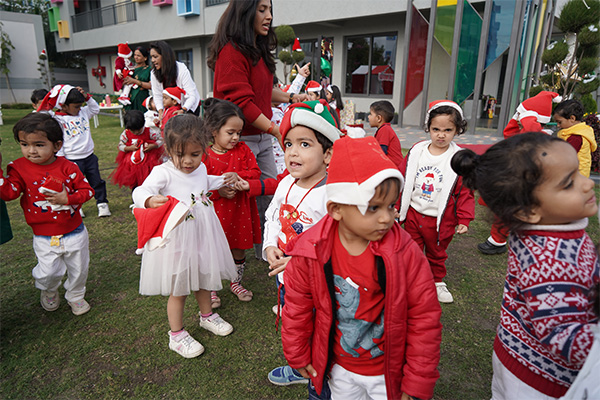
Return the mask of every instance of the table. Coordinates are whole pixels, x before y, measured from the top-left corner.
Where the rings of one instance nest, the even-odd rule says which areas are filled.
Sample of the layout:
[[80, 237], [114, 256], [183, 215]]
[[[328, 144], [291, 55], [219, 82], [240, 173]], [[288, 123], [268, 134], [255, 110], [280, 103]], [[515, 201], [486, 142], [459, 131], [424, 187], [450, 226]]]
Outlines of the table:
[[[100, 111], [107, 110], [119, 110], [119, 112], [120, 124], [122, 128], [124, 126], [123, 115], [123, 105], [113, 105], [109, 106], [100, 106]], [[94, 127], [97, 128], [99, 124], [98, 117], [98, 115], [94, 115], [93, 118], [94, 123]]]

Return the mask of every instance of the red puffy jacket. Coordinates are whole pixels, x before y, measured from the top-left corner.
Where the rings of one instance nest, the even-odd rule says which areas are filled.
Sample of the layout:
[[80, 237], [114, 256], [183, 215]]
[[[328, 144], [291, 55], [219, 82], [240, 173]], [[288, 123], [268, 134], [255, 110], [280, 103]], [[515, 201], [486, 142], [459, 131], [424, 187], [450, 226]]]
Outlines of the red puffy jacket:
[[[379, 280], [385, 295], [384, 321], [385, 337], [384, 371], [388, 399], [399, 399], [403, 392], [418, 398], [428, 399], [432, 397], [435, 384], [439, 376], [438, 369], [442, 326], [440, 322], [441, 312], [431, 271], [424, 255], [410, 237], [397, 223], [379, 242], [371, 242], [370, 247], [375, 256]], [[336, 317], [331, 258], [334, 237], [337, 233], [338, 222], [326, 215], [320, 222], [290, 242], [286, 248], [286, 254], [293, 256], [285, 272], [285, 305], [283, 309], [282, 340], [285, 357], [292, 368], [302, 368], [311, 363], [318, 375], [313, 381], [316, 391], [321, 394], [324, 379], [332, 364], [332, 343]]]

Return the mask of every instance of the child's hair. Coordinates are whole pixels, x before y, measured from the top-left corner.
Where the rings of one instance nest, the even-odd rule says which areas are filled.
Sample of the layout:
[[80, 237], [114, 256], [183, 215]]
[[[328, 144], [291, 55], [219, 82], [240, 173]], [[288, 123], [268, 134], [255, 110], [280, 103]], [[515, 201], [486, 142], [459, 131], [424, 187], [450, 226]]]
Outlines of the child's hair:
[[442, 105], [438, 107], [434, 108], [428, 112], [428, 117], [426, 120], [425, 132], [429, 132], [432, 121], [434, 118], [440, 115], [450, 115], [455, 126], [457, 131], [455, 135], [461, 135], [466, 131], [467, 125], [467, 120], [463, 118], [463, 117], [457, 109], [451, 106]]
[[136, 110], [130, 110], [125, 113], [124, 118], [124, 124], [126, 129], [137, 131], [144, 127], [145, 121], [144, 115], [142, 111]]
[[[328, 138], [324, 135], [317, 131], [311, 128], [307, 128], [313, 130], [314, 133], [317, 140], [321, 145], [323, 149], [323, 153], [324, 153], [329, 149], [333, 147], [333, 142]], [[331, 113], [333, 114], [331, 115], [335, 114], [337, 113]]]
[[582, 121], [583, 119], [584, 111], [582, 103], [574, 99], [570, 99], [572, 100], [567, 100], [562, 102], [558, 104], [554, 110], [553, 114], [557, 114], [563, 118], [568, 119], [572, 116], [575, 116], [576, 121]]
[[386, 197], [390, 192], [395, 193], [395, 197], [398, 198], [400, 194], [401, 188], [400, 182], [397, 178], [388, 178], [384, 180], [376, 187], [374, 196], [382, 197]]
[[86, 99], [84, 95], [76, 88], [72, 88], [67, 95], [64, 105], [83, 103], [87, 100]]
[[463, 178], [464, 184], [471, 189], [478, 190], [482, 198], [491, 211], [498, 217], [503, 225], [513, 231], [518, 230], [524, 223], [516, 215], [529, 215], [533, 207], [539, 205], [539, 200], [534, 195], [534, 190], [544, 181], [544, 174], [540, 157], [544, 155], [543, 149], [547, 148], [553, 142], [566, 143], [560, 139], [541, 132], [528, 132], [511, 137], [492, 146], [481, 157], [469, 149], [461, 150], [454, 155], [451, 161], [451, 165], [454, 171]]
[[219, 130], [227, 121], [230, 117], [239, 117], [244, 123], [245, 119], [243, 113], [240, 107], [230, 101], [213, 98], [209, 98], [203, 101], [202, 106], [204, 109], [204, 128], [208, 131], [211, 136], [219, 131]]
[[[330, 85], [324, 90], [328, 90], [329, 87], [331, 87], [331, 92], [333, 96], [333, 100], [336, 102], [336, 106], [338, 110], [343, 110], [344, 106], [340, 90], [336, 85]], [[327, 97], [322, 97], [325, 98]]]
[[375, 114], [380, 115], [385, 123], [390, 123], [393, 119], [395, 110], [393, 106], [390, 101], [384, 100], [380, 100], [382, 101], [377, 101], [371, 104], [370, 108]]
[[19, 132], [24, 132], [28, 134], [36, 132], [41, 132], [45, 133], [49, 141], [55, 144], [63, 141], [63, 134], [61, 126], [53, 117], [46, 113], [30, 113], [17, 122], [13, 127], [14, 140], [18, 143], [19, 141]]
[[194, 115], [189, 113], [175, 116], [169, 119], [164, 129], [165, 139], [165, 146], [171, 158], [178, 153], [183, 153], [187, 144], [190, 143], [200, 144], [204, 150], [209, 146], [211, 138], [204, 126], [203, 121]]
[[31, 103], [36, 104], [40, 101], [42, 101], [47, 94], [48, 90], [43, 88], [41, 89], [37, 89], [33, 90], [31, 97]]

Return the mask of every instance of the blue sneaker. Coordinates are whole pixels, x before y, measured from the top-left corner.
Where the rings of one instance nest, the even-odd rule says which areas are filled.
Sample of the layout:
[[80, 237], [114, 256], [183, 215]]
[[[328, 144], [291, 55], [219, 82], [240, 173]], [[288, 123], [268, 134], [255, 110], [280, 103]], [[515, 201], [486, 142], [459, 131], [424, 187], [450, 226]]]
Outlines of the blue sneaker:
[[285, 386], [293, 384], [307, 384], [309, 380], [305, 378], [296, 370], [287, 365], [273, 369], [268, 375], [268, 380], [273, 384], [280, 386]]

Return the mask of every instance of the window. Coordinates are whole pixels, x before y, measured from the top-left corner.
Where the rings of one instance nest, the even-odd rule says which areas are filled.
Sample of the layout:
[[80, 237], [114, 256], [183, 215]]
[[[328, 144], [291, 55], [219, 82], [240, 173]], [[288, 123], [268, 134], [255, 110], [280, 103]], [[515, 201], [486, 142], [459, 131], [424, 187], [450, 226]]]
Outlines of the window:
[[380, 34], [378, 35], [371, 35], [352, 37], [347, 38], [346, 55], [346, 73], [345, 90], [346, 94], [363, 94], [392, 95], [393, 84], [394, 80], [397, 45], [397, 34]]
[[185, 49], [187, 50], [182, 50], [176, 51], [176, 59], [186, 65], [193, 79], [193, 51], [190, 49]]

